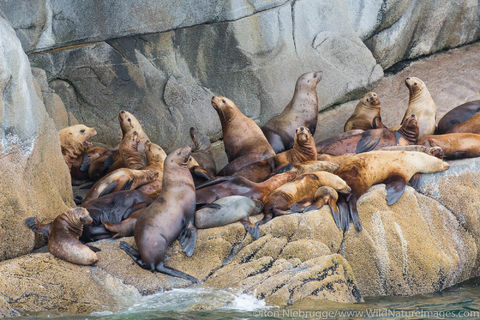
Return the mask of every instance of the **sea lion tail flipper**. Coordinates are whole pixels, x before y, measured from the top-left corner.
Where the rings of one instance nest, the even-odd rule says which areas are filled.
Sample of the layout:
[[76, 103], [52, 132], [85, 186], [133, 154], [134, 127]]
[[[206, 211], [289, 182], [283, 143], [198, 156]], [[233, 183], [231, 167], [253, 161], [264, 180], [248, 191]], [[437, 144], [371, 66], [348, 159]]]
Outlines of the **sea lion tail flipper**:
[[381, 139], [379, 136], [378, 138], [372, 134], [373, 133], [369, 131], [365, 131], [362, 135], [362, 136], [357, 145], [355, 153], [362, 153], [370, 151], [374, 149], [380, 141]]
[[41, 224], [36, 217], [30, 217], [25, 220], [26, 225], [36, 233], [48, 238], [50, 233], [51, 227], [51, 223], [47, 224]]
[[296, 202], [291, 206], [290, 211], [293, 213], [301, 213], [306, 211], [306, 208], [310, 206], [312, 202], [305, 200]]
[[94, 246], [88, 245], [86, 246], [91, 250], [96, 253], [96, 252], [100, 252], [101, 250], [101, 249]]
[[105, 168], [109, 168], [114, 162], [114, 155], [113, 153], [109, 155], [104, 162], [103, 165]]
[[386, 180], [384, 182], [386, 186], [387, 195], [386, 198], [387, 203], [389, 206], [395, 204], [403, 194], [405, 189], [406, 183], [406, 182], [403, 177], [396, 175], [390, 177]]
[[84, 172], [88, 171], [89, 167], [88, 156], [86, 153], [83, 157], [82, 162], [80, 167], [80, 171], [83, 172]]
[[145, 269], [150, 269], [149, 266], [148, 266], [141, 260], [139, 252], [132, 246], [126, 242], [124, 241], [120, 241], [120, 248], [124, 251], [125, 251], [127, 255], [128, 255], [141, 267]]
[[258, 239], [260, 234], [260, 230], [259, 227], [251, 222], [250, 221], [248, 217], [245, 218], [239, 221], [244, 225], [245, 230], [252, 235], [252, 237], [256, 240]]
[[363, 228], [362, 228], [357, 208], [357, 199], [355, 195], [351, 194], [348, 199], [348, 206], [351, 220], [352, 220], [357, 231], [362, 231]]
[[303, 212], [305, 213], [310, 211], [319, 210], [321, 207], [314, 205], [310, 205], [306, 207]]
[[275, 170], [275, 174], [278, 174], [287, 172], [291, 171], [291, 170], [293, 167], [293, 163], [288, 163], [290, 164], [287, 164]]
[[328, 203], [333, 218], [338, 228], [341, 224], [340, 216], [340, 212], [336, 202], [334, 199], [330, 199]]
[[196, 210], [198, 210], [204, 208], [221, 209], [222, 207], [221, 205], [213, 203], [198, 203], [200, 204], [196, 204]]
[[195, 226], [193, 224], [193, 220], [188, 223], [188, 224], [183, 230], [180, 234], [178, 239], [183, 249], [183, 253], [184, 251], [188, 257], [192, 256], [193, 255], [196, 244], [197, 236], [197, 230]]
[[202, 188], [217, 184], [222, 182], [229, 181], [239, 177], [231, 176], [226, 176], [224, 177], [220, 177], [209, 181], [195, 187], [197, 188], [194, 189], [198, 190]]
[[345, 231], [348, 229], [349, 219], [349, 211], [348, 204], [346, 200], [346, 196], [342, 194], [339, 194], [339, 197], [337, 201], [337, 205], [339, 210], [339, 219], [337, 222], [336, 220], [337, 226], [340, 230]]
[[[98, 195], [98, 199], [99, 198], [107, 194], [109, 194], [113, 192], [117, 186], [118, 182], [118, 180], [116, 180], [114, 181], [105, 187], [103, 191]], [[121, 189], [124, 190], [125, 190], [124, 188], [125, 186]], [[129, 183], [127, 182], [125, 185], [126, 185]]]
[[189, 280], [195, 283], [199, 283], [198, 279], [195, 278], [187, 274], [175, 269], [168, 267], [164, 266], [163, 263], [160, 263], [160, 264], [156, 266], [156, 271], [172, 276]]

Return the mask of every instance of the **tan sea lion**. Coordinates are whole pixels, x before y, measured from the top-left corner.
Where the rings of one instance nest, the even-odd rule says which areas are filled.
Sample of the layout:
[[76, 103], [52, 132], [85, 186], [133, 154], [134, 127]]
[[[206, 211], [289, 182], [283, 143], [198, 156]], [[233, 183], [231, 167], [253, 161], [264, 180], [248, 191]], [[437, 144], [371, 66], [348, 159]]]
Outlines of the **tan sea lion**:
[[251, 163], [273, 157], [275, 153], [265, 137], [262, 131], [254, 121], [243, 114], [237, 107], [234, 102], [227, 98], [219, 96], [212, 98], [211, 103], [214, 108], [217, 112], [222, 125], [223, 136], [223, 140], [229, 164], [220, 171], [219, 175], [231, 175]]
[[[436, 134], [452, 133], [450, 130], [452, 127], [458, 124], [463, 123], [471, 118], [478, 113], [480, 113], [480, 100], [475, 100], [463, 104], [452, 109], [443, 116], [438, 123]], [[475, 131], [471, 133], [476, 133]]]
[[133, 131], [128, 133], [127, 133], [121, 143], [120, 143], [118, 151], [123, 163], [125, 168], [136, 169], [141, 169], [146, 166], [146, 162], [145, 145], [146, 141], [142, 143], [137, 131]]
[[187, 256], [192, 256], [195, 247], [197, 231], [194, 225], [195, 201], [195, 189], [192, 176], [187, 167], [187, 163], [191, 153], [191, 147], [184, 147], [176, 150], [167, 156], [164, 167], [163, 189], [158, 199], [145, 209], [142, 214], [138, 215], [134, 232], [134, 236], [138, 251], [125, 242], [121, 242], [121, 248], [138, 264], [143, 268], [196, 282], [199, 280], [180, 271], [164, 266], [165, 253], [169, 245], [178, 238]]
[[328, 171], [326, 172], [334, 173], [339, 167], [338, 163], [327, 161], [322, 161], [317, 160], [313, 161], [309, 161], [298, 164], [293, 165], [291, 171], [295, 172], [298, 176], [305, 173], [320, 171]]
[[344, 130], [345, 132], [358, 129], [365, 130], [383, 128], [385, 128], [381, 120], [381, 107], [380, 100], [378, 96], [375, 92], [367, 92], [360, 100], [356, 106], [354, 112], [346, 122], [344, 126]]
[[198, 229], [202, 229], [223, 226], [239, 221], [243, 224], [247, 232], [249, 232], [257, 240], [259, 236], [259, 230], [257, 226], [249, 220], [249, 216], [259, 214], [263, 208], [263, 204], [260, 200], [255, 200], [242, 196], [235, 195], [222, 198], [210, 204], [203, 206], [195, 212], [195, 225]]
[[358, 231], [362, 230], [356, 206], [357, 199], [369, 189], [372, 185], [385, 182], [387, 194], [386, 199], [388, 205], [392, 205], [397, 202], [403, 193], [407, 182], [417, 173], [430, 173], [447, 170], [450, 165], [442, 160], [422, 152], [408, 151], [372, 151], [365, 153], [357, 154], [353, 155], [342, 162], [340, 168], [334, 173], [345, 181], [351, 187], [352, 191], [347, 197], [340, 196], [337, 202], [340, 211], [341, 221], [341, 229], [347, 230], [349, 226], [349, 220], [353, 220], [354, 225]]
[[89, 139], [97, 134], [96, 130], [94, 128], [90, 128], [84, 125], [80, 124], [61, 129], [58, 133], [59, 133], [62, 154], [69, 169], [71, 169], [74, 162], [79, 161], [81, 162], [83, 153], [93, 144], [87, 140]]
[[336, 190], [329, 186], [322, 186], [317, 189], [312, 199], [305, 199], [301, 201], [294, 203], [290, 209], [291, 212], [297, 213], [301, 213], [320, 209], [323, 205], [328, 204], [335, 220], [336, 216], [338, 220], [339, 211], [336, 203], [338, 199], [338, 194]]
[[470, 133], [447, 133], [449, 134], [435, 135], [429, 135], [425, 136], [419, 140], [418, 144], [428, 147], [440, 147], [443, 152], [443, 156], [448, 159], [454, 159], [478, 157], [480, 156], [480, 134]]
[[148, 165], [142, 170], [151, 170], [155, 173], [157, 173], [157, 176], [154, 181], [150, 182], [139, 187], [138, 190], [143, 193], [152, 197], [152, 199], [155, 199], [162, 188], [163, 172], [164, 166], [164, 162], [167, 156], [164, 150], [159, 146], [149, 141], [145, 142], [145, 148], [146, 158]]
[[262, 131], [275, 152], [278, 153], [292, 148], [294, 142], [293, 138], [296, 129], [301, 126], [307, 127], [314, 136], [318, 117], [318, 100], [316, 88], [318, 83], [322, 78], [323, 73], [319, 71], [302, 74], [297, 80], [293, 97], [284, 109], [281, 114], [274, 117], [262, 126]]
[[[352, 191], [346, 182], [336, 175], [325, 171], [318, 171], [304, 174], [298, 177], [291, 182], [284, 184], [275, 190], [268, 196], [264, 205], [264, 217], [257, 225], [263, 224], [271, 220], [273, 217], [290, 214], [291, 213], [286, 211], [291, 208], [294, 203], [301, 201], [312, 201], [318, 188], [322, 186], [329, 186], [340, 192], [347, 193]], [[339, 219], [338, 212], [331, 211], [338, 226], [340, 220]]]
[[402, 124], [414, 114], [417, 120], [419, 128], [418, 139], [426, 135], [430, 135], [435, 132], [436, 124], [436, 105], [431, 96], [424, 82], [418, 78], [414, 77], [409, 77], [404, 81], [409, 90], [409, 104], [401, 123]]

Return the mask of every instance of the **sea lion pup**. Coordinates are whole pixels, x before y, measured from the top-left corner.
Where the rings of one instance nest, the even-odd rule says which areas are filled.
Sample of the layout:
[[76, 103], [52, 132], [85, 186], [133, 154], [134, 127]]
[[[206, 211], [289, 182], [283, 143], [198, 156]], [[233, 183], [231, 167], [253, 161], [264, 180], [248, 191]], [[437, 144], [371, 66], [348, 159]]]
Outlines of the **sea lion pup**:
[[197, 204], [211, 203], [221, 198], [234, 195], [240, 195], [264, 202], [266, 197], [275, 189], [295, 178], [297, 174], [292, 171], [284, 173], [277, 174], [265, 181], [260, 183], [253, 182], [243, 177], [237, 176], [220, 177], [196, 187], [196, 200]]
[[292, 148], [294, 142], [293, 138], [296, 129], [301, 126], [307, 127], [313, 136], [316, 129], [318, 114], [318, 100], [316, 88], [323, 75], [322, 71], [302, 74], [297, 80], [293, 97], [284, 109], [281, 114], [274, 117], [262, 126], [263, 133], [275, 152], [278, 153]]
[[349, 220], [352, 219], [355, 226], [358, 231], [362, 230], [356, 206], [357, 199], [367, 191], [372, 185], [385, 182], [387, 194], [386, 198], [388, 206], [396, 203], [403, 193], [407, 182], [417, 173], [430, 173], [447, 170], [450, 165], [442, 160], [422, 152], [408, 151], [372, 151], [365, 153], [353, 155], [341, 163], [340, 168], [334, 173], [345, 181], [351, 187], [352, 191], [347, 197], [340, 195], [337, 204], [339, 208], [341, 219], [341, 229], [348, 230], [349, 224]]
[[290, 209], [291, 212], [296, 213], [301, 213], [320, 209], [323, 205], [328, 204], [332, 213], [333, 217], [338, 219], [339, 210], [336, 204], [338, 198], [338, 194], [336, 190], [329, 186], [320, 186], [315, 193], [312, 200], [304, 200], [294, 203]]
[[221, 122], [223, 134], [223, 140], [229, 164], [219, 172], [220, 175], [231, 175], [243, 167], [251, 163], [273, 157], [275, 153], [265, 137], [262, 131], [254, 121], [243, 114], [237, 107], [234, 102], [227, 98], [219, 96], [212, 98], [211, 103], [213, 107], [217, 112]]
[[438, 123], [436, 134], [440, 134], [449, 133], [450, 128], [458, 124], [462, 123], [466, 121], [475, 115], [480, 112], [480, 100], [474, 100], [476, 101], [471, 101], [463, 104], [452, 109], [443, 116]]
[[220, 199], [210, 204], [204, 206], [195, 212], [195, 226], [199, 229], [211, 228], [215, 227], [224, 226], [238, 221], [242, 223], [247, 231], [257, 240], [259, 236], [259, 230], [257, 226], [249, 220], [249, 216], [259, 214], [263, 208], [263, 203], [258, 200], [253, 200], [243, 196], [229, 196]]
[[[264, 216], [262, 220], [257, 223], [257, 226], [265, 223], [271, 220], [273, 217], [290, 214], [287, 210], [291, 208], [294, 203], [301, 201], [312, 201], [313, 198], [318, 188], [322, 186], [329, 186], [342, 193], [349, 193], [351, 190], [345, 181], [336, 175], [328, 172], [321, 171], [303, 174], [290, 182], [285, 184], [276, 189], [268, 196], [264, 205]], [[338, 226], [340, 220], [337, 212], [332, 211], [333, 217]]]
[[415, 77], [409, 77], [404, 81], [409, 90], [409, 104], [401, 123], [402, 124], [411, 117], [413, 113], [416, 117], [419, 128], [418, 139], [426, 135], [430, 135], [434, 133], [436, 126], [436, 106], [431, 96], [429, 91], [423, 81]]
[[360, 100], [356, 106], [354, 112], [346, 122], [344, 126], [344, 130], [345, 132], [358, 129], [365, 130], [383, 128], [385, 128], [381, 120], [381, 107], [380, 100], [378, 96], [375, 92], [367, 92]]
[[446, 133], [471, 133], [480, 134], [480, 113], [473, 116], [469, 119], [464, 122], [455, 125], [448, 129]]
[[[88, 210], [93, 221], [92, 223], [84, 226], [80, 239], [83, 242], [91, 242], [112, 237], [116, 233], [121, 232], [116, 230], [108, 231], [104, 226], [104, 224], [116, 225], [128, 218], [133, 217], [147, 207], [153, 200], [137, 190], [131, 190], [116, 192], [97, 199], [92, 200], [86, 203], [82, 204], [82, 207]], [[34, 232], [48, 238], [53, 222], [41, 224], [35, 217], [29, 217], [25, 222]], [[133, 235], [133, 228], [130, 234], [126, 235]]]
[[434, 135], [429, 135], [425, 136], [419, 140], [418, 144], [428, 147], [439, 147], [442, 149], [444, 158], [449, 159], [456, 159], [478, 157], [480, 156], [480, 134], [468, 133], [448, 133], [450, 134]]
[[82, 234], [83, 226], [94, 222], [85, 208], [76, 207], [66, 211], [57, 217], [53, 222], [50, 229], [50, 233], [48, 239], [48, 248], [50, 253], [56, 257], [75, 264], [84, 265], [90, 265], [98, 261], [97, 255], [93, 250], [98, 251], [97, 248], [85, 245], [80, 242], [79, 238]]
[[378, 149], [388, 146], [405, 145], [414, 144], [417, 142], [418, 130], [418, 124], [415, 115], [411, 115], [402, 125], [402, 127], [398, 130], [392, 131], [386, 128], [372, 129], [359, 134], [350, 135], [343, 135], [343, 138], [329, 138], [316, 144], [318, 154], [328, 154], [337, 156], [348, 153], [360, 153]]
[[196, 244], [197, 232], [194, 224], [195, 202], [195, 189], [192, 176], [187, 167], [187, 163], [191, 153], [191, 147], [184, 147], [176, 150], [166, 157], [164, 169], [163, 188], [158, 199], [149, 206], [138, 216], [134, 231], [134, 236], [138, 251], [125, 242], [121, 242], [121, 248], [138, 264], [143, 268], [190, 280], [194, 282], [199, 282], [195, 278], [177, 270], [164, 266], [165, 253], [168, 246], [178, 238], [187, 256], [192, 256]]
[[71, 169], [74, 162], [83, 160], [81, 157], [84, 152], [93, 144], [87, 140], [89, 139], [97, 134], [96, 130], [94, 128], [90, 128], [84, 125], [80, 124], [61, 129], [58, 133], [59, 133], [62, 154], [69, 169]]
[[[202, 168], [207, 172], [210, 177], [214, 177], [216, 174], [216, 165], [212, 153], [210, 140], [203, 134], [199, 131], [192, 127], [190, 129], [190, 136], [194, 145], [192, 149], [192, 157], [195, 158], [201, 168]], [[194, 177], [194, 181], [197, 179]]]

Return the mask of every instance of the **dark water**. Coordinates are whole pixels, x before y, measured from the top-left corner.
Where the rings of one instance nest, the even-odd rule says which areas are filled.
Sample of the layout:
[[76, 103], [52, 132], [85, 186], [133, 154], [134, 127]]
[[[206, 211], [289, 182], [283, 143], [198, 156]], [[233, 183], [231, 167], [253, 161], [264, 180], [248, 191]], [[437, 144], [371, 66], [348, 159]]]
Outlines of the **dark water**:
[[94, 320], [157, 319], [206, 319], [210, 320], [223, 319], [359, 319], [367, 318], [387, 319], [480, 319], [480, 286], [476, 283], [471, 282], [460, 285], [435, 294], [411, 297], [398, 297], [366, 298], [364, 303], [358, 304], [343, 304], [328, 302], [318, 302], [285, 308], [271, 307], [266, 306], [264, 302], [244, 294], [235, 294], [220, 290], [196, 289], [178, 289], [142, 298], [138, 301], [132, 302], [132, 306], [121, 312], [115, 313], [106, 312], [93, 314], [86, 316], [63, 316], [51, 314], [39, 314], [14, 319], [90, 319]]

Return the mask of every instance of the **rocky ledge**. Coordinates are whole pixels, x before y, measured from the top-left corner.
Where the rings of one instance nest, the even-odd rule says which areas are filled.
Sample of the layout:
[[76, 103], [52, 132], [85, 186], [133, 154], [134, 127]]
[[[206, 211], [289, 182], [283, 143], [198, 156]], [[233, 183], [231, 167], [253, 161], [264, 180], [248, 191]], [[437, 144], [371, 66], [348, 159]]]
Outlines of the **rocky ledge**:
[[[189, 258], [182, 253], [178, 241], [168, 250], [166, 264], [202, 279], [199, 286], [252, 294], [271, 305], [287, 305], [307, 300], [328, 300], [347, 303], [361, 302], [363, 296], [398, 295], [413, 295], [439, 291], [478, 275], [479, 258], [480, 224], [477, 218], [478, 212], [480, 158], [452, 161], [449, 171], [421, 176], [418, 191], [408, 186], [403, 197], [394, 206], [386, 205], [384, 184], [376, 185], [359, 199], [358, 209], [364, 230], [359, 233], [352, 228], [343, 234], [337, 229], [327, 207], [304, 214], [297, 214], [276, 218], [262, 227], [260, 239], [254, 241], [240, 223], [199, 231], [195, 254]], [[94, 267], [77, 266], [60, 260], [47, 253], [36, 253], [0, 262], [0, 315], [7, 316], [31, 312], [89, 313], [94, 311], [121, 310], [143, 295], [171, 289], [192, 286], [191, 282], [141, 269], [120, 249], [118, 240], [103, 240], [94, 244], [102, 250], [98, 253], [99, 261]], [[126, 238], [127, 242], [134, 243], [133, 238]]]

